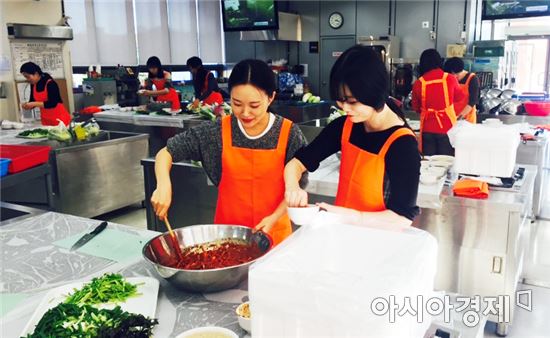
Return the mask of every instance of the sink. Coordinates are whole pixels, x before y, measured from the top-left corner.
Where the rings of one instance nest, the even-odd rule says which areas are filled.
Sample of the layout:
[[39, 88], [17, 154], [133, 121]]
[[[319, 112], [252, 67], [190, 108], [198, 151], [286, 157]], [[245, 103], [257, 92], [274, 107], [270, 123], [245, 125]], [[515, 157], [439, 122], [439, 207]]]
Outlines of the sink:
[[4, 207], [0, 207], [0, 221], [5, 221], [22, 216], [30, 214], [30, 213], [18, 210], [8, 208]]

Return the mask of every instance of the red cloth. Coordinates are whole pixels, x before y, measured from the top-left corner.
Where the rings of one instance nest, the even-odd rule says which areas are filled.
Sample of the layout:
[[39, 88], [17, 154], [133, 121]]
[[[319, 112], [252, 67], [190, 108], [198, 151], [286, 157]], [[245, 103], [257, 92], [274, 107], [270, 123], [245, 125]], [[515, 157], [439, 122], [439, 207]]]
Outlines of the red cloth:
[[[438, 85], [430, 85], [426, 87], [427, 95], [426, 102], [427, 108], [438, 110], [443, 110], [445, 107], [445, 102], [443, 88], [440, 84]], [[440, 127], [435, 117], [432, 113], [425, 121], [424, 128], [424, 132], [433, 133], [446, 133], [452, 126], [450, 119], [444, 118], [441, 120], [443, 128]], [[447, 82], [450, 101], [454, 103], [463, 99], [464, 95], [455, 76], [451, 75], [447, 77]], [[421, 97], [422, 87], [421, 83], [418, 79], [413, 85], [412, 94], [413, 92], [411, 104], [413, 109], [420, 114], [421, 104]], [[423, 75], [423, 78], [427, 81], [441, 79], [445, 73], [440, 69], [436, 69], [430, 71]]]

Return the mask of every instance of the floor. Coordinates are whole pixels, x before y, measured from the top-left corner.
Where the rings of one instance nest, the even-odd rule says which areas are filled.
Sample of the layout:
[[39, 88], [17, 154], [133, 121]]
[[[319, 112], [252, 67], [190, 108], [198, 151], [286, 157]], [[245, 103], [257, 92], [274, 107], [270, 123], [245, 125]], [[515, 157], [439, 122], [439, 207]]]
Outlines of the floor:
[[[508, 336], [510, 338], [535, 338], [550, 337], [550, 332], [548, 332], [548, 323], [550, 311], [550, 221], [540, 220], [533, 224], [530, 249], [526, 257], [524, 272], [524, 277], [528, 283], [534, 283], [538, 285], [524, 284], [520, 286], [520, 290], [532, 290], [533, 312], [529, 312], [523, 309], [517, 308], [515, 313], [515, 317]], [[144, 230], [147, 226], [145, 209], [140, 205], [134, 205], [96, 218], [103, 220], [136, 227]], [[495, 333], [495, 323], [488, 322], [485, 328], [484, 334], [484, 338], [489, 338], [498, 337]]]

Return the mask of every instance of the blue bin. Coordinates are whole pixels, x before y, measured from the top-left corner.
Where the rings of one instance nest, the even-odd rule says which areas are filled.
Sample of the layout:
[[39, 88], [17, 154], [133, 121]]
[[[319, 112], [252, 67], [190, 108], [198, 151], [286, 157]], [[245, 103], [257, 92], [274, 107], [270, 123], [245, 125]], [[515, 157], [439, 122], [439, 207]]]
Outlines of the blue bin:
[[8, 172], [8, 168], [11, 161], [11, 159], [0, 158], [0, 177], [6, 176]]

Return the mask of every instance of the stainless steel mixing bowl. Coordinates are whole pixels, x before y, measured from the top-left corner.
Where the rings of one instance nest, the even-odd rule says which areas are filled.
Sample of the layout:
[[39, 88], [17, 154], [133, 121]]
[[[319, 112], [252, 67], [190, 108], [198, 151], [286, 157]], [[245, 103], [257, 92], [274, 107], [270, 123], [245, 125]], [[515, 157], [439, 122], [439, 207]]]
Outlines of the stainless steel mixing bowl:
[[[169, 231], [150, 240], [143, 248], [143, 257], [154, 266], [159, 275], [178, 288], [194, 292], [215, 292], [235, 287], [247, 277], [249, 267], [255, 260], [239, 265], [224, 268], [203, 270], [187, 270], [174, 268], [166, 265], [177, 260], [176, 248]], [[251, 227], [211, 224], [184, 227], [174, 230], [181, 249], [198, 244], [211, 242], [222, 239], [238, 239], [254, 245], [258, 245], [265, 254], [271, 247], [271, 241], [261, 233], [253, 234]]]

